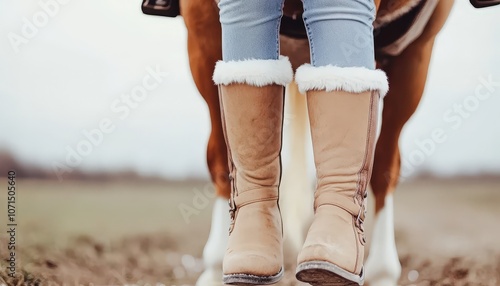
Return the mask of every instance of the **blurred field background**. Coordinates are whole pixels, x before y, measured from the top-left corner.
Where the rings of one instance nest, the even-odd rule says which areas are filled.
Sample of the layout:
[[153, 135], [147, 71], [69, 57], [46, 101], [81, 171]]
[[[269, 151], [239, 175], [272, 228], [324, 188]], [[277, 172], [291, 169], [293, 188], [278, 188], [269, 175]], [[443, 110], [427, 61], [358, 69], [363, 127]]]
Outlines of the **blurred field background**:
[[[191, 79], [186, 51], [186, 31], [181, 18], [171, 19], [141, 15], [138, 1], [105, 0], [68, 1], [25, 43], [14, 48], [10, 39], [13, 33], [22, 36], [23, 25], [42, 10], [40, 1], [0, 1], [0, 188], [0, 231], [0, 285], [113, 285], [136, 284], [193, 285], [202, 270], [201, 253], [208, 235], [213, 197], [188, 223], [182, 216], [178, 206], [192, 205], [196, 190], [212, 190], [206, 166], [206, 143], [210, 131], [208, 110]], [[395, 197], [396, 237], [403, 270], [400, 285], [500, 285], [500, 147], [500, 132], [496, 123], [500, 121], [500, 59], [499, 8], [475, 10], [465, 1], [457, 1], [450, 18], [437, 40], [424, 99], [401, 136], [404, 177]], [[17, 170], [19, 270], [21, 277], [6, 281], [5, 260], [7, 256], [5, 228], [7, 171]], [[115, 129], [58, 180], [54, 165], [67, 164], [68, 149], [75, 149], [86, 138], [83, 134], [96, 128], [106, 117], [114, 123]], [[163, 81], [123, 118], [111, 108], [141, 83], [148, 69], [158, 69], [165, 73]], [[473, 96], [484, 80], [494, 81], [491, 96], [465, 115], [457, 116], [457, 109]], [[436, 129], [444, 131], [447, 140], [429, 147], [428, 141]], [[280, 285], [296, 285], [290, 272]], [[293, 124], [293, 114], [285, 113], [285, 125]], [[292, 269], [295, 258], [288, 252], [288, 270]], [[285, 136], [284, 149], [285, 166], [289, 157]], [[309, 175], [313, 177], [312, 157], [309, 155]]]

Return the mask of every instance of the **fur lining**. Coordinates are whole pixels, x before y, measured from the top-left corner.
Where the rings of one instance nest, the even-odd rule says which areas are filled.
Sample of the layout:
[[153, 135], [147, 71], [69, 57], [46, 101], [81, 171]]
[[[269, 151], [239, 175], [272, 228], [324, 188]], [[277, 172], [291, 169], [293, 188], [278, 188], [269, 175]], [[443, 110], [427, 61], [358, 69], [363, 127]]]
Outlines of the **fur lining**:
[[405, 14], [409, 12], [415, 7], [423, 1], [424, 0], [407, 0], [405, 4], [397, 9], [393, 11], [384, 10], [384, 8], [382, 8], [378, 11], [376, 19], [373, 24], [374, 28], [376, 29], [384, 26], [401, 17]]
[[308, 64], [306, 64], [301, 66], [297, 69], [295, 79], [301, 93], [311, 90], [324, 90], [329, 91], [340, 90], [348, 92], [358, 93], [373, 90], [378, 90], [382, 98], [388, 92], [388, 82], [386, 74], [381, 70], [372, 70], [362, 67], [348, 67], [344, 68], [328, 65], [329, 66], [314, 67]]
[[226, 62], [222, 61], [218, 61], [216, 64], [213, 76], [213, 81], [218, 85], [226, 85], [234, 83], [242, 83], [258, 87], [269, 85], [276, 84], [285, 86], [293, 80], [293, 70], [288, 57], [280, 56], [279, 60], [264, 60], [254, 59], [238, 61], [230, 61]]

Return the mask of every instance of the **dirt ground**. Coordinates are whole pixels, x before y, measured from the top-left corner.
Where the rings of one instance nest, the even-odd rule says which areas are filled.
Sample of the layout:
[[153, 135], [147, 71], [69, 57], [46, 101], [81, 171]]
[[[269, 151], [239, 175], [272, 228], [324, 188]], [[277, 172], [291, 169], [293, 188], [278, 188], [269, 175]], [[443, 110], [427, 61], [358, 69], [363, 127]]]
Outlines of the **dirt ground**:
[[[5, 226], [6, 204], [0, 204], [0, 265], [0, 284], [17, 285], [193, 285], [203, 269], [201, 254], [209, 229], [212, 199], [192, 201], [205, 190], [210, 191], [210, 184], [206, 182], [155, 182], [141, 181], [123, 182], [41, 181], [20, 179], [18, 183], [17, 212], [18, 227], [16, 236], [17, 252], [17, 276], [14, 280], [7, 277], [6, 260], [8, 256]], [[395, 214], [396, 238], [403, 271], [399, 285], [500, 285], [500, 179], [477, 179], [423, 180], [402, 183], [395, 197]], [[287, 277], [278, 285], [297, 285], [292, 274], [294, 257], [288, 254]], [[178, 210], [181, 206], [195, 207], [196, 211], [187, 222]], [[371, 232], [371, 221], [367, 221], [368, 238]], [[6, 194], [0, 194], [0, 201], [5, 202]], [[6, 181], [0, 178], [0, 186], [6, 186]]]

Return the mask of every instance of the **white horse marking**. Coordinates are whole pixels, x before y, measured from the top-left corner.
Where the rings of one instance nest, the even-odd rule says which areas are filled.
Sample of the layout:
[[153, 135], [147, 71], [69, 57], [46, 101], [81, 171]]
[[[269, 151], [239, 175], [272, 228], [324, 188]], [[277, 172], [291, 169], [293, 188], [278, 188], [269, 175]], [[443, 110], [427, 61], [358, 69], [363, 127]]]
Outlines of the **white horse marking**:
[[370, 252], [365, 264], [366, 276], [365, 275], [367, 283], [371, 286], [396, 286], [401, 274], [401, 265], [399, 261], [394, 234], [394, 218], [393, 195], [391, 194], [386, 196], [384, 208], [376, 215], [371, 243]]
[[203, 259], [205, 267], [204, 271], [197, 281], [196, 286], [223, 286], [222, 277], [222, 263], [228, 240], [228, 231], [230, 223], [229, 212], [229, 207], [227, 199], [218, 197], [215, 202], [213, 208], [211, 228], [209, 236], [203, 252]]

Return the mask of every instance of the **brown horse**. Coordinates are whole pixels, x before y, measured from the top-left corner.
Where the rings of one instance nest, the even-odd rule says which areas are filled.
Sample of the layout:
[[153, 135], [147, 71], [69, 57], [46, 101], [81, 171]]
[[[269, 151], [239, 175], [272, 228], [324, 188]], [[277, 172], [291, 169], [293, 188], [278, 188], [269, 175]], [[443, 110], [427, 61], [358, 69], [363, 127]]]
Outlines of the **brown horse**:
[[[453, 4], [453, 0], [375, 0], [377, 8], [377, 18], [375, 22], [376, 65], [386, 71], [391, 88], [384, 100], [381, 129], [376, 149], [371, 185], [375, 198], [375, 210], [376, 216], [370, 254], [366, 263], [366, 281], [372, 285], [397, 285], [401, 270], [394, 239], [392, 194], [397, 186], [400, 170], [400, 154], [398, 142], [402, 128], [417, 108], [424, 89], [435, 38], [445, 22]], [[180, 0], [181, 12], [188, 30], [188, 49], [191, 71], [197, 87], [209, 107], [212, 128], [207, 148], [207, 161], [212, 180], [215, 186], [218, 198], [214, 206], [211, 232], [203, 254], [206, 268], [196, 285], [222, 285], [221, 265], [227, 238], [227, 228], [229, 224], [227, 201], [230, 195], [227, 152], [222, 130], [218, 91], [211, 78], [216, 62], [221, 59], [221, 30], [216, 2], [212, 0]], [[297, 249], [301, 246], [312, 210], [312, 190], [307, 180], [306, 161], [307, 116], [305, 98], [299, 94], [295, 85], [291, 84], [288, 88], [287, 102], [288, 110], [284, 119], [291, 118], [290, 131], [291, 160], [284, 173], [282, 187], [284, 191], [280, 203], [284, 210], [285, 234], [290, 245]], [[300, 0], [286, 0], [282, 22], [281, 53], [289, 57], [294, 68], [309, 61], [309, 47], [301, 26], [302, 6]]]

